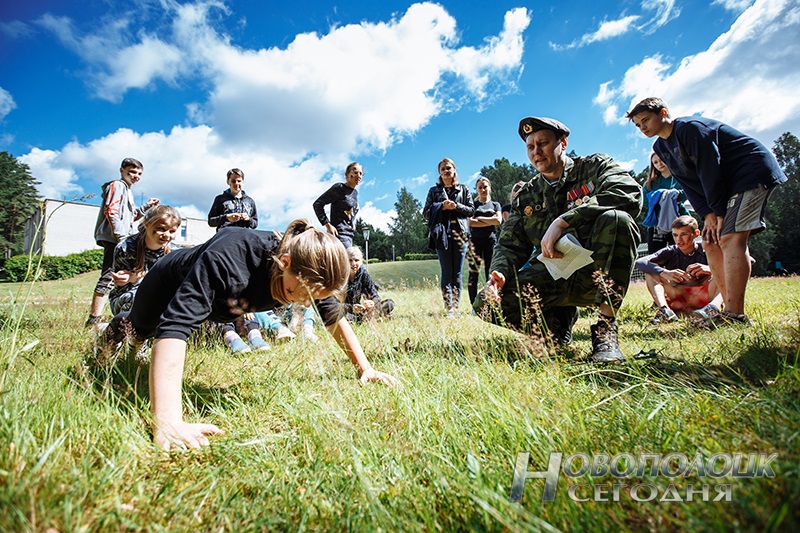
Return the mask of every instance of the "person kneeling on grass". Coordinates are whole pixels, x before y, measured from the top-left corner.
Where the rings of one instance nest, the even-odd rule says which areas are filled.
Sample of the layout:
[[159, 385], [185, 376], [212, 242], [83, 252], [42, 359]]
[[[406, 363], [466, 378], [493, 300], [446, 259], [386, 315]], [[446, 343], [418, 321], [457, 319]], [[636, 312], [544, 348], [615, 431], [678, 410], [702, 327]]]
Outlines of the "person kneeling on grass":
[[350, 263], [350, 271], [345, 299], [343, 307], [348, 319], [353, 322], [360, 322], [365, 320], [389, 318], [395, 307], [394, 301], [390, 299], [381, 299], [377, 291], [375, 284], [363, 263], [363, 255], [359, 246], [352, 246], [347, 249]]
[[155, 336], [149, 373], [153, 437], [157, 448], [197, 448], [210, 444], [207, 435], [220, 435], [223, 430], [212, 424], [184, 422], [182, 415], [182, 379], [188, 336], [207, 319], [221, 323], [231, 322], [244, 313], [271, 309], [281, 304], [298, 303], [309, 305], [314, 301], [329, 331], [354, 365], [362, 382], [376, 381], [395, 386], [396, 378], [372, 367], [350, 325], [341, 314], [341, 298], [349, 273], [347, 254], [336, 238], [316, 229], [305, 220], [294, 220], [287, 229], [285, 235], [272, 234], [267, 237], [245, 228], [225, 228], [205, 243], [194, 248], [175, 251], [157, 263], [142, 282], [130, 313], [118, 314], [105, 331], [103, 339], [110, 347], [122, 341], [128, 330], [137, 342]]
[[646, 275], [646, 285], [659, 311], [650, 323], [654, 324], [670, 322], [678, 318], [677, 313], [692, 313], [704, 319], [709, 319], [719, 314], [722, 301], [722, 297], [713, 278], [702, 245], [694, 241], [700, 234], [697, 221], [689, 215], [684, 215], [677, 218], [672, 224], [672, 234], [675, 244], [666, 247], [653, 254], [637, 259], [635, 266]]

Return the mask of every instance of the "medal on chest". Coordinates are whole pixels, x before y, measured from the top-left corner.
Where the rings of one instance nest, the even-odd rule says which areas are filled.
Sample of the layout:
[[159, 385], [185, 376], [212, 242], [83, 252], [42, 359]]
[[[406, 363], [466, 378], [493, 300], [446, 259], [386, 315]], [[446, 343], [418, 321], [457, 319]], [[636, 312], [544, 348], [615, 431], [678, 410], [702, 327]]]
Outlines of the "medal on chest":
[[578, 207], [588, 202], [595, 187], [591, 181], [586, 184], [571, 190], [567, 193], [568, 207], [570, 209], [574, 207]]

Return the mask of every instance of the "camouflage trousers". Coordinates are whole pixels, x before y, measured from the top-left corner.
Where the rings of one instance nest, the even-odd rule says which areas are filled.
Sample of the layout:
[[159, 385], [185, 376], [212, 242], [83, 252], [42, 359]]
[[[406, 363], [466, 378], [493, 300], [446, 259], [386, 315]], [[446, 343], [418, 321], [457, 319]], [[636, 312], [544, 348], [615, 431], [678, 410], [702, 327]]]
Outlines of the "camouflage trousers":
[[[528, 322], [537, 320], [540, 311], [545, 313], [553, 308], [572, 306], [591, 306], [606, 303], [618, 309], [629, 286], [631, 273], [636, 257], [636, 250], [641, 238], [635, 221], [625, 212], [612, 209], [599, 216], [594, 222], [567, 229], [566, 233], [574, 235], [584, 247], [592, 251], [593, 263], [578, 270], [570, 278], [554, 280], [543, 263], [533, 257], [520, 270], [508, 277], [502, 290], [499, 308], [488, 303], [482, 290], [473, 305], [475, 312], [484, 319], [496, 324], [524, 329]], [[538, 303], [538, 309], [532, 303]]]

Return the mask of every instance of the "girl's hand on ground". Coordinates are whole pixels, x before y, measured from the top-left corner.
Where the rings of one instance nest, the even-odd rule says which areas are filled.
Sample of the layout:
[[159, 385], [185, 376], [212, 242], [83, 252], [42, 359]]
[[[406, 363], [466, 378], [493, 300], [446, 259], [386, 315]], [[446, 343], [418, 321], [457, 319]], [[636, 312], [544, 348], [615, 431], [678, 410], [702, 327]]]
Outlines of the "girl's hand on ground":
[[184, 450], [188, 448], [198, 449], [202, 447], [210, 444], [206, 435], [220, 435], [224, 433], [220, 428], [212, 424], [194, 423], [188, 423], [181, 421], [169, 425], [165, 425], [157, 427], [154, 432], [154, 442], [159, 449], [163, 451], [170, 451], [171, 449]]
[[384, 384], [388, 386], [394, 386], [398, 384], [397, 379], [392, 376], [388, 374], [383, 372], [377, 371], [373, 368], [372, 368], [362, 373], [359, 379], [360, 379], [361, 383], [374, 382], [379, 382]]

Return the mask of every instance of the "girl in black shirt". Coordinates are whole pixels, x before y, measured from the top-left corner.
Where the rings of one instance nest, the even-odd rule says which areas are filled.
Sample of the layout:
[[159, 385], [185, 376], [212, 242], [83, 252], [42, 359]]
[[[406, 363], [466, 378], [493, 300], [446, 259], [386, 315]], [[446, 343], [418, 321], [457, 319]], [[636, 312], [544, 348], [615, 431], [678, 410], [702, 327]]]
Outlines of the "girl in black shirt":
[[173, 252], [158, 262], [143, 280], [130, 313], [117, 315], [105, 332], [106, 340], [111, 345], [122, 340], [127, 321], [138, 341], [154, 336], [149, 383], [155, 445], [167, 451], [173, 446], [196, 448], [210, 444], [206, 435], [223, 433], [216, 425], [186, 423], [182, 417], [182, 376], [186, 351], [186, 339], [203, 321], [231, 322], [243, 313], [268, 310], [282, 304], [296, 303], [308, 305], [314, 300], [328, 330], [346, 353], [355, 367], [362, 382], [379, 381], [389, 385], [397, 383], [394, 377], [375, 370], [368, 361], [349, 323], [341, 315], [340, 304], [349, 273], [349, 261], [345, 250], [335, 238], [314, 228], [305, 220], [296, 220], [290, 224], [284, 236], [274, 233], [266, 235], [242, 228], [225, 228], [201, 246]]

